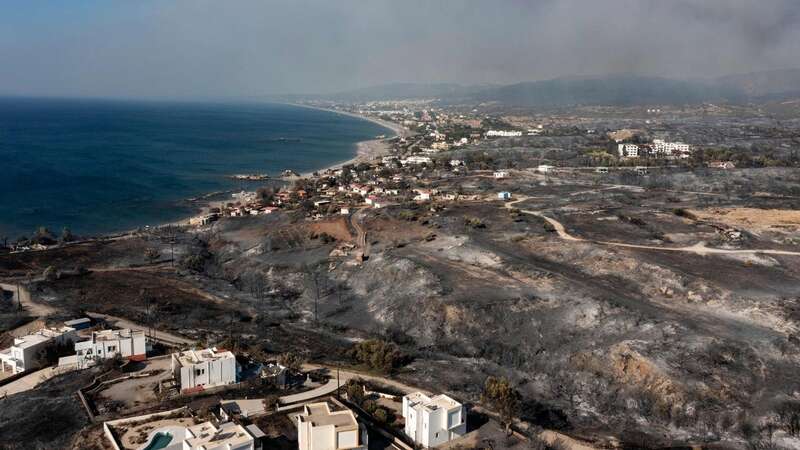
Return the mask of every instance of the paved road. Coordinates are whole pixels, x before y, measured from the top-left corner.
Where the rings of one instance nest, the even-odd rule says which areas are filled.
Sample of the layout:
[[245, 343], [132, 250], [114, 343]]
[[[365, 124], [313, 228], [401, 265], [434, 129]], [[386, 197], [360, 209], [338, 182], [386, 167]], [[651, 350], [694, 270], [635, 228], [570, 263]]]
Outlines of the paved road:
[[325, 384], [314, 389], [296, 394], [284, 396], [280, 397], [280, 403], [284, 405], [305, 402], [320, 397], [329, 395], [335, 392], [338, 386], [346, 383], [349, 378], [345, 379], [341, 376], [338, 384], [335, 378], [330, 380]]
[[[751, 255], [758, 254], [792, 256], [800, 256], [800, 252], [769, 249], [744, 249], [736, 250], [722, 249], [707, 247], [705, 242], [699, 242], [691, 246], [678, 247], [655, 246], [605, 241], [588, 240], [574, 236], [568, 233], [563, 225], [558, 221], [545, 215], [538, 211], [527, 210], [521, 209], [520, 212], [525, 214], [538, 216], [552, 225], [560, 238], [564, 240], [576, 242], [585, 242], [603, 245], [628, 248], [663, 251], [692, 253], [703, 256], [711, 254], [746, 254]], [[506, 203], [505, 207], [510, 209], [515, 204], [530, 199], [527, 197], [522, 197], [514, 201]]]

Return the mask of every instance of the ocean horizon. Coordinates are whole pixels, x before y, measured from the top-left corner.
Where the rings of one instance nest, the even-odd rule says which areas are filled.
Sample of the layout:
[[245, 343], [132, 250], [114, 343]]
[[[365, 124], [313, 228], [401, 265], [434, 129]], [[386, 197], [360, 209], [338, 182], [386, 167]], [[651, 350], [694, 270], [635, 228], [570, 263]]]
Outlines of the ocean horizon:
[[302, 173], [324, 168], [355, 157], [357, 143], [387, 132], [387, 128], [367, 120], [329, 111], [275, 103], [213, 103], [64, 99], [0, 98], [0, 212], [0, 238], [16, 239], [22, 236], [31, 236], [37, 227], [44, 226], [57, 234], [67, 227], [76, 235], [100, 235], [171, 222], [190, 216], [197, 211], [197, 204], [188, 200], [212, 193], [254, 188], [263, 183], [246, 182], [230, 179], [230, 175], [242, 173], [261, 173], [276, 175], [287, 168]]

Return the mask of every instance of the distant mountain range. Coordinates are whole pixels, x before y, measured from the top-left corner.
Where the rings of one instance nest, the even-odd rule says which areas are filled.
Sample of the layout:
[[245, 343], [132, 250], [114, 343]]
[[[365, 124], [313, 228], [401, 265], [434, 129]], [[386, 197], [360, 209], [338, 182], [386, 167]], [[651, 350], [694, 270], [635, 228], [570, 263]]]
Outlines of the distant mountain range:
[[318, 99], [359, 102], [380, 100], [436, 98], [443, 103], [473, 103], [496, 102], [512, 106], [529, 107], [559, 107], [577, 105], [636, 105], [659, 104], [693, 104], [705, 102], [722, 102], [739, 103], [800, 97], [800, 69], [787, 69], [726, 76], [710, 79], [681, 80], [633, 75], [613, 75], [597, 77], [569, 77], [499, 86], [495, 85], [465, 86], [454, 84], [420, 84], [408, 83], [384, 85], [323, 96], [313, 96]]

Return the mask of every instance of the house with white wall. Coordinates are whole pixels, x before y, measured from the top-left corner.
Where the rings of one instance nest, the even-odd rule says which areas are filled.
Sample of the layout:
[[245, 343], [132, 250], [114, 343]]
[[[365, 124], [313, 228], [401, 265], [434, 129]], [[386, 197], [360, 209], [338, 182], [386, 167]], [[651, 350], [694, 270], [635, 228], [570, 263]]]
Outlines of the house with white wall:
[[554, 170], [554, 166], [550, 165], [539, 165], [537, 168], [537, 172], [542, 173], [548, 173]]
[[435, 447], [462, 436], [466, 433], [466, 410], [463, 405], [446, 395], [439, 395], [430, 397], [420, 392], [416, 392], [403, 397], [402, 412], [405, 422], [404, 432], [417, 444], [426, 448]]
[[659, 139], [653, 140], [653, 148], [656, 154], [659, 154], [667, 156], [672, 156], [689, 157], [691, 154], [691, 145], [680, 142], [669, 142]]
[[429, 157], [423, 156], [410, 156], [405, 159], [400, 161], [402, 165], [413, 164], [417, 165], [420, 164], [431, 164], [433, 160]]
[[496, 130], [490, 130], [485, 133], [485, 137], [522, 137], [522, 131], [518, 131]]
[[76, 329], [69, 327], [63, 327], [61, 328], [45, 328], [25, 336], [15, 338], [12, 346], [4, 350], [0, 351], [0, 370], [4, 372], [10, 369], [13, 375], [28, 370], [37, 369], [43, 366], [42, 354], [48, 347], [58, 345], [66, 345], [75, 341], [76, 337]]
[[631, 158], [635, 158], [639, 157], [639, 145], [635, 144], [618, 144], [618, 152], [620, 157]]
[[86, 368], [103, 359], [109, 359], [119, 356], [130, 360], [141, 361], [146, 360], [146, 340], [144, 331], [127, 329], [107, 330], [96, 331], [92, 333], [91, 339], [76, 342], [74, 346], [76, 355], [76, 361], [78, 368]]
[[367, 448], [366, 429], [362, 430], [352, 411], [346, 409], [338, 411], [332, 411], [328, 402], [320, 402], [303, 405], [303, 412], [296, 416], [296, 424], [298, 431], [298, 450], [358, 450]]
[[171, 370], [183, 393], [199, 391], [213, 387], [222, 386], [236, 383], [240, 369], [233, 353], [229, 351], [221, 351], [214, 348], [199, 350], [191, 350], [171, 354]]

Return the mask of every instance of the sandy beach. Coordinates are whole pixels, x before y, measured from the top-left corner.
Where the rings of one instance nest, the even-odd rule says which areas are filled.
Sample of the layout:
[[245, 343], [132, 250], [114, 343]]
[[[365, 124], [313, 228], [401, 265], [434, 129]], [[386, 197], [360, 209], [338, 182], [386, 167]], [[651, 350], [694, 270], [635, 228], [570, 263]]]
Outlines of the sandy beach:
[[317, 171], [302, 173], [301, 177], [308, 177], [312, 176], [314, 172], [322, 172], [328, 170], [334, 170], [347, 165], [357, 164], [363, 162], [368, 162], [379, 157], [388, 155], [390, 152], [390, 147], [386, 140], [396, 137], [407, 137], [414, 133], [399, 124], [372, 117], [362, 115], [350, 112], [301, 104], [290, 104], [288, 105], [319, 110], [348, 116], [372, 122], [392, 131], [393, 135], [388, 135], [383, 139], [376, 139], [358, 142], [355, 156], [349, 159], [317, 170]]

